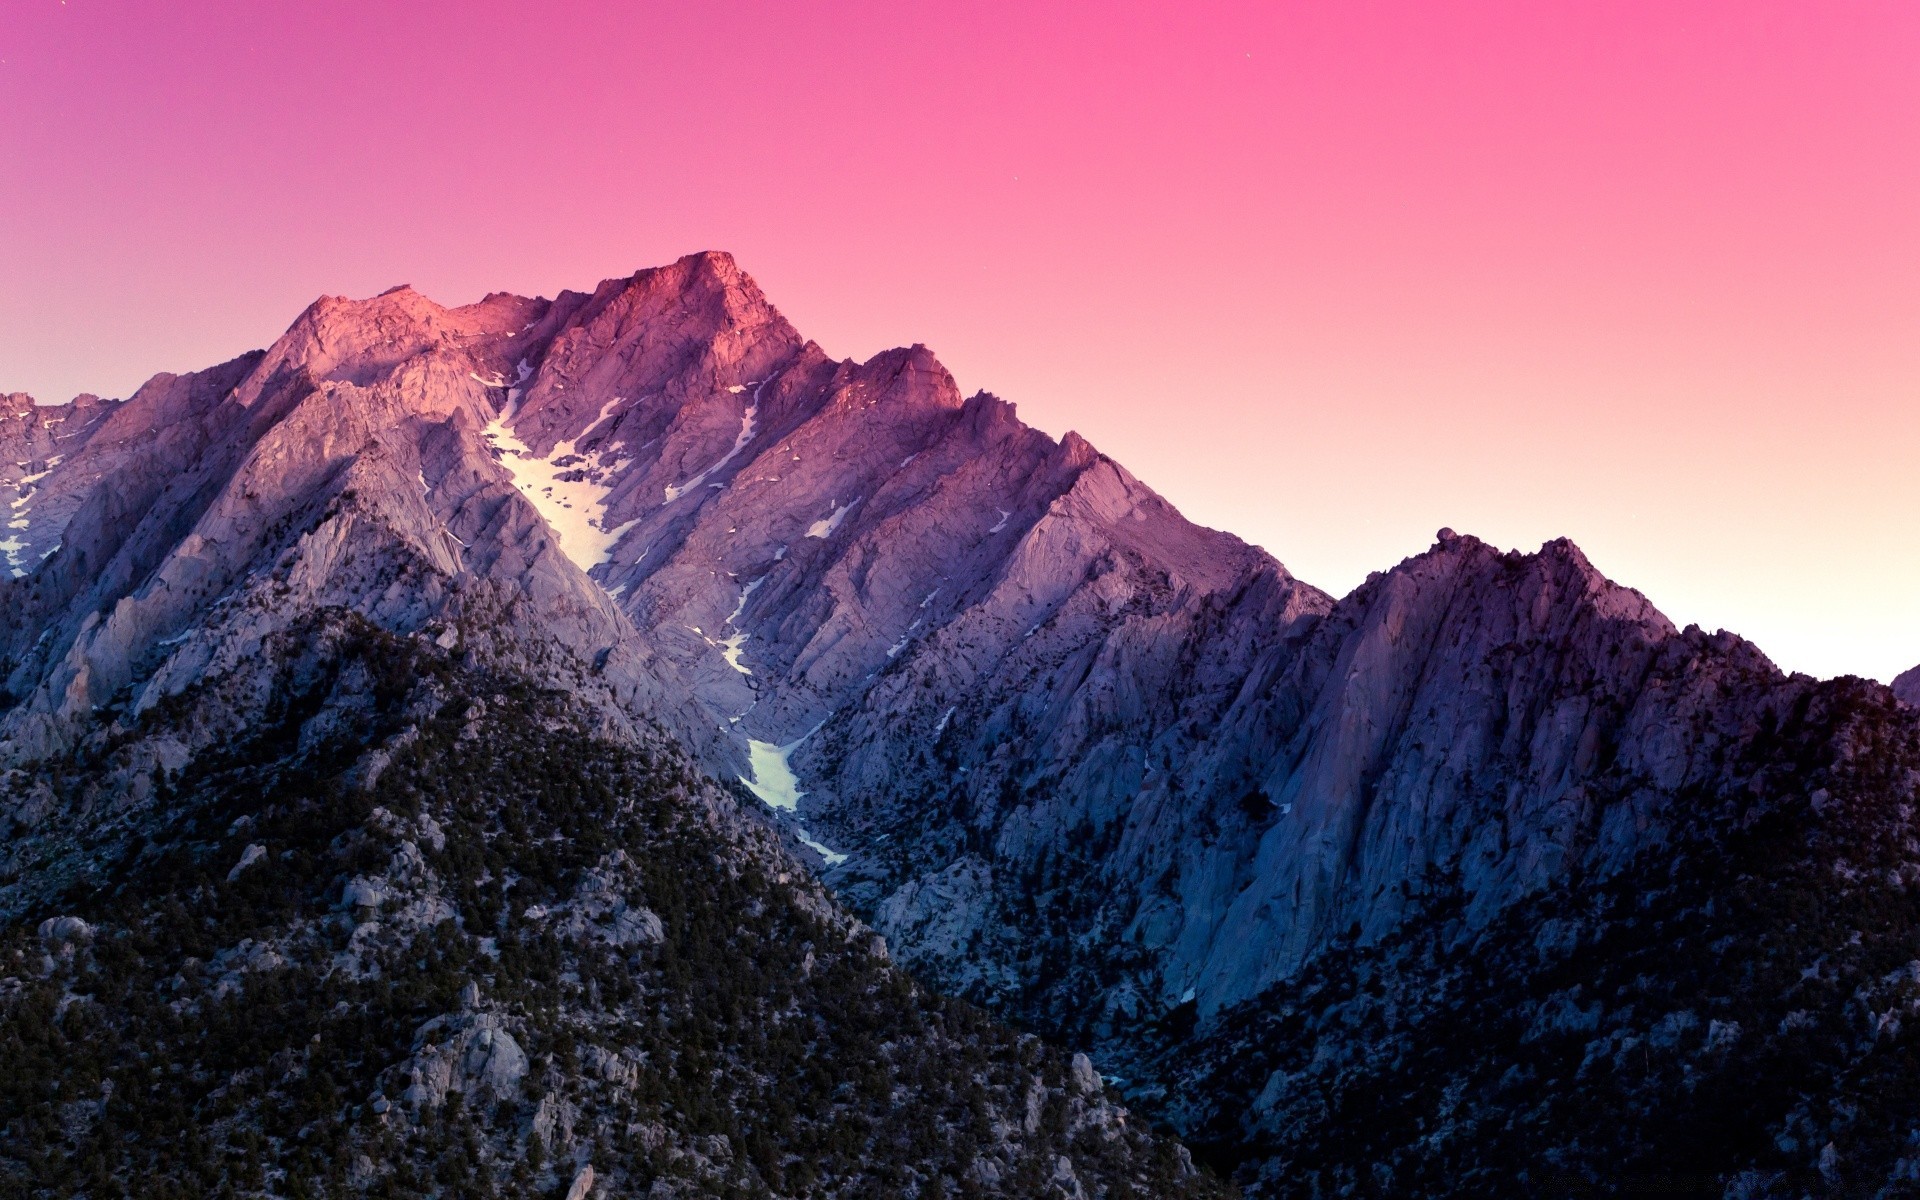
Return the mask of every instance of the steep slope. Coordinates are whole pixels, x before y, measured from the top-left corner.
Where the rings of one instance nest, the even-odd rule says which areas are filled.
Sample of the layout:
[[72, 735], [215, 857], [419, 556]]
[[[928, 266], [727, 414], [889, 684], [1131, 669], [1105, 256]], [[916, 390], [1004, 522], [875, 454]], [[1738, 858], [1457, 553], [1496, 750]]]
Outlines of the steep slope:
[[1877, 686], [1847, 680], [1798, 688], [1790, 705], [1761, 714], [1754, 735], [1725, 745], [1725, 780], [1684, 787], [1659, 843], [1610, 873], [1575, 870], [1482, 921], [1458, 876], [1431, 879], [1410, 917], [1377, 939], [1341, 938], [1286, 982], [1224, 1012], [1203, 1038], [1169, 1025], [1142, 1071], [1159, 1076], [1175, 1123], [1242, 1168], [1255, 1194], [1424, 1196], [1673, 1193], [1738, 1196], [1913, 1195], [1920, 1186], [1920, 1143], [1912, 1124], [1920, 1066], [1920, 909], [1913, 892], [1920, 875], [1920, 727]]
[[521, 642], [565, 654], [568, 672], [587, 675], [637, 718], [665, 721], [715, 764], [743, 761], [718, 740], [666, 663], [655, 661], [618, 609], [563, 552], [552, 529], [517, 491], [484, 439], [498, 393], [484, 384], [515, 358], [528, 321], [550, 305], [496, 296], [469, 308], [447, 311], [402, 288], [367, 302], [317, 301], [271, 349], [192, 376], [160, 376], [90, 425], [31, 486], [35, 554], [49, 555], [27, 577], [0, 582], [0, 610], [7, 613], [0, 665], [7, 673], [0, 743], [9, 759], [58, 753], [95, 708], [142, 710], [213, 670], [246, 656], [290, 614], [329, 604], [350, 606], [391, 629], [457, 638], [465, 613], [506, 614]]
[[[942, 977], [974, 978], [966, 960], [1028, 908], [1045, 937], [1039, 945], [1008, 939], [1005, 985], [1048, 1026], [1077, 1023], [1090, 1038], [1192, 1001], [1204, 1015], [1261, 991], [1356, 923], [1369, 938], [1396, 926], [1428, 872], [1459, 867], [1479, 920], [1577, 865], [1609, 870], [1638, 848], [1679, 789], [1715, 774], [1714, 747], [1752, 715], [1723, 705], [1723, 689], [1769, 687], [1777, 677], [1759, 654], [1731, 639], [1677, 633], [1637, 595], [1609, 585], [1566, 543], [1525, 558], [1448, 534], [1434, 550], [1374, 580], [1321, 617], [1278, 622], [1257, 588], [1198, 628], [1152, 629], [1172, 667], [1149, 673], [1114, 650], [1107, 665], [1077, 667], [1108, 710], [1060, 715], [1037, 701], [1059, 693], [1018, 679], [969, 697], [930, 756], [896, 765], [894, 790], [924, 789], [881, 833], [909, 837], [924, 805], [962, 816], [968, 844], [897, 868], [886, 884], [908, 876], [882, 905], [881, 927]], [[1591, 786], [1610, 770], [1639, 781], [1616, 796]], [[964, 931], [960, 909], [989, 908], [979, 940]], [[867, 804], [881, 811], [889, 783], [874, 777]], [[1139, 696], [1170, 713], [1149, 725]], [[962, 722], [969, 708], [1008, 716]], [[942, 937], [907, 935], [943, 922]], [[1059, 978], [1070, 963], [1086, 966], [1080, 978]]]

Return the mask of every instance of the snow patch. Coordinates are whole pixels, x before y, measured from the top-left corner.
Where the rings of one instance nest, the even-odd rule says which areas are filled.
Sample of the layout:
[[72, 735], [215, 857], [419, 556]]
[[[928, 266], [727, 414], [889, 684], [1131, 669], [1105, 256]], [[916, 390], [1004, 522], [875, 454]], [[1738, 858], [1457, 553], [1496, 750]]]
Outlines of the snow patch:
[[922, 619], [916, 618], [903, 633], [898, 640], [887, 652], [887, 658], [891, 660], [907, 647], [915, 630], [922, 624]]
[[824, 539], [830, 537], [838, 528], [852, 508], [860, 502], [857, 498], [847, 504], [838, 507], [827, 517], [812, 523], [806, 533], [807, 537]]
[[846, 853], [836, 852], [809, 836], [803, 828], [796, 832], [799, 840], [822, 856], [828, 866], [836, 866], [846, 861], [848, 857]]
[[1011, 515], [1010, 510], [998, 509], [999, 520], [995, 525], [990, 528], [989, 533], [994, 534], [1001, 532], [1006, 528]]
[[0, 540], [0, 553], [5, 555], [8, 568], [13, 578], [22, 578], [27, 572], [22, 564], [21, 553], [28, 547], [17, 534], [11, 534], [4, 540]]
[[[753, 739], [749, 740], [749, 763], [751, 775], [738, 777], [754, 794], [770, 807], [782, 812], [795, 813], [800, 798], [805, 794], [789, 763], [791, 755], [824, 724], [824, 720], [792, 743], [780, 745]], [[796, 824], [796, 834], [802, 842], [822, 855], [830, 867], [846, 861], [847, 855], [833, 850], [809, 836], [805, 829]]]
[[[37, 483], [48, 476], [63, 460], [63, 454], [48, 457], [43, 470], [25, 475], [16, 485], [16, 495], [10, 502], [11, 513], [6, 528], [15, 532], [9, 533], [5, 540], [0, 540], [0, 555], [4, 556], [7, 568], [12, 578], [20, 578], [29, 573], [22, 554], [30, 547], [24, 539], [31, 526], [30, 508]], [[38, 561], [42, 561], [54, 551], [50, 549], [41, 553]]]
[[740, 777], [742, 782], [768, 806], [780, 811], [795, 812], [800, 798], [805, 794], [789, 764], [790, 755], [805, 741], [805, 736], [784, 746], [753, 739], [749, 739], [749, 755], [750, 777]]
[[730, 667], [743, 675], [752, 676], [752, 671], [739, 660], [748, 634], [736, 626], [753, 591], [764, 581], [764, 577], [745, 585], [734, 609], [726, 619], [725, 625], [734, 630], [727, 638], [720, 639], [717, 644], [722, 647], [723, 657]]
[[621, 396], [616, 396], [601, 407], [595, 418], [579, 436], [576, 441], [583, 440], [592, 432], [605, 422], [614, 408], [624, 402], [626, 398]]
[[[701, 486], [708, 477], [728, 464], [745, 448], [755, 434], [760, 387], [755, 387], [752, 399], [747, 405], [742, 416], [741, 427], [732, 446], [723, 457], [680, 486], [667, 486], [663, 506], [668, 505]], [[740, 391], [745, 389], [736, 386], [729, 391]], [[724, 486], [719, 483], [711, 486]]]
[[[483, 432], [516, 485], [535, 506], [555, 534], [562, 552], [586, 572], [608, 560], [620, 538], [638, 523], [637, 518], [613, 527], [607, 527], [605, 505], [612, 486], [601, 482], [611, 465], [598, 454], [576, 456], [576, 438], [557, 443], [547, 457], [541, 459], [508, 426], [519, 393], [517, 388], [509, 393], [509, 403]], [[523, 359], [520, 364], [521, 382], [530, 372]], [[601, 421], [618, 398], [603, 409], [594, 424]], [[556, 465], [571, 459], [567, 466]]]

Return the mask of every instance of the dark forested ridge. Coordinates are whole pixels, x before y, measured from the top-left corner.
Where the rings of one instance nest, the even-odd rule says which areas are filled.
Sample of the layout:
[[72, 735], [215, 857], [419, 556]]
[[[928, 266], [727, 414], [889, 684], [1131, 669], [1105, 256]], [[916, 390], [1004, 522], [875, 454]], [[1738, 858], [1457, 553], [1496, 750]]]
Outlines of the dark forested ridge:
[[[61, 876], [64, 855], [84, 856], [57, 894], [39, 894], [0, 939], [0, 1196], [558, 1196], [591, 1168], [603, 1194], [657, 1196], [1199, 1196], [1224, 1194], [1185, 1163], [1184, 1153], [1108, 1102], [1090, 1069], [964, 1005], [937, 997], [889, 965], [883, 942], [838, 911], [769, 829], [665, 746], [637, 747], [597, 735], [589, 712], [511, 676], [464, 670], [422, 639], [394, 639], [346, 613], [325, 613], [286, 638], [278, 704], [243, 738], [168, 775], [148, 805], [49, 842], [34, 878]], [[54, 778], [63, 803], [80, 804], [116, 750], [108, 746], [68, 759]], [[149, 713], [131, 735], [147, 742], [198, 716], [199, 689]]]
[[1666, 843], [1643, 851], [1626, 871], [1600, 880], [1571, 878], [1475, 928], [1449, 879], [1431, 880], [1420, 914], [1387, 940], [1338, 944], [1296, 979], [1224, 1015], [1198, 1055], [1188, 1038], [1163, 1037], [1155, 1070], [1177, 1081], [1162, 1101], [1222, 1165], [1237, 1165], [1260, 1194], [1418, 1197], [1511, 1195], [1920, 1196], [1920, 825], [1916, 821], [1920, 732], [1880, 687], [1842, 680], [1810, 691], [1785, 722], [1753, 739], [1746, 761], [1726, 765], [1746, 786], [1730, 794], [1690, 793]]

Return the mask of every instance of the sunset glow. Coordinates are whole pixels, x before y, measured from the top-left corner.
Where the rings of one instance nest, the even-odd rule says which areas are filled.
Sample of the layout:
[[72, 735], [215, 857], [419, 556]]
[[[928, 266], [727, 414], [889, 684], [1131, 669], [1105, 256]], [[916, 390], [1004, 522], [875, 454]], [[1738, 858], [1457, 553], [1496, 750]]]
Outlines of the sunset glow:
[[969, 390], [993, 390], [1050, 433], [1078, 430], [1195, 518], [1264, 545], [1298, 575], [1337, 594], [1428, 545], [1441, 525], [1527, 550], [1562, 534], [1677, 620], [1742, 632], [1790, 670], [1888, 677], [1920, 662], [1920, 11], [1910, 0], [1831, 5], [1719, 2], [964, 5], [941, 12], [895, 4], [176, 3], [15, 0], [0, 19], [0, 392], [128, 394], [155, 370], [193, 370], [269, 342], [318, 294], [370, 295], [402, 281], [447, 304], [499, 290], [550, 295], [705, 248], [729, 249], [797, 326], [841, 357], [924, 341]]

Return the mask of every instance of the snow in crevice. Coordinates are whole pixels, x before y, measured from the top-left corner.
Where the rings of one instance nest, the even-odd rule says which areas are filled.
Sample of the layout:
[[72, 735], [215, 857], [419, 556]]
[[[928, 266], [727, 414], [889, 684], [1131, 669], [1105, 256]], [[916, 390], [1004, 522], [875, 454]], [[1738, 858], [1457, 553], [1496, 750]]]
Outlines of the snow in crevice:
[[621, 396], [616, 396], [604, 404], [594, 418], [575, 440], [576, 442], [584, 440], [604, 423], [615, 408], [624, 402], [626, 398]]
[[824, 539], [830, 537], [837, 529], [854, 506], [860, 502], [857, 498], [847, 504], [836, 507], [828, 517], [812, 522], [806, 533], [806, 537]]
[[[791, 756], [824, 722], [792, 742], [783, 745], [752, 739], [748, 740], [750, 775], [740, 777], [742, 783], [768, 806], [782, 812], [796, 813], [799, 800], [805, 794], [789, 764]], [[822, 855], [830, 867], [846, 861], [847, 855], [834, 851], [810, 837], [804, 829], [796, 824], [796, 833], [801, 841]]]
[[795, 812], [800, 798], [804, 795], [790, 766], [789, 757], [807, 739], [805, 735], [791, 743], [780, 745], [755, 739], [749, 739], [749, 761], [750, 775], [740, 780], [768, 806], [780, 811]]
[[716, 644], [722, 647], [722, 654], [727, 664], [742, 675], [751, 676], [752, 672], [740, 659], [748, 634], [737, 626], [752, 593], [763, 581], [763, 577], [745, 585], [734, 609], [726, 619], [725, 624], [732, 632], [727, 638], [719, 639]]
[[[601, 482], [617, 464], [598, 452], [580, 456], [575, 449], [578, 437], [557, 443], [546, 457], [539, 457], [508, 427], [518, 399], [518, 388], [509, 392], [509, 402], [483, 432], [520, 491], [527, 496], [554, 532], [562, 552], [586, 572], [607, 561], [620, 538], [638, 523], [635, 519], [610, 528], [606, 524], [605, 502], [612, 489], [611, 482]], [[603, 420], [617, 398], [602, 410], [594, 425]], [[523, 359], [520, 365], [522, 383], [529, 372]]]
[[[28, 566], [24, 556], [29, 547], [26, 537], [31, 528], [31, 503], [39, 481], [50, 475], [63, 459], [64, 455], [53, 455], [48, 458], [42, 470], [25, 475], [16, 485], [16, 496], [9, 502], [10, 513], [6, 524], [7, 536], [0, 540], [0, 556], [4, 556], [6, 567], [12, 578], [20, 578], [28, 574]], [[42, 561], [54, 551], [51, 547], [40, 554], [37, 561]]]
[[[742, 415], [740, 430], [733, 444], [723, 457], [684, 483], [666, 488], [663, 506], [670, 504], [700, 487], [710, 476], [730, 463], [751, 441], [756, 432], [757, 412], [761, 388], [757, 386]], [[728, 390], [737, 392], [744, 389], [737, 386]]]
[[896, 643], [889, 648], [886, 657], [891, 660], [908, 646], [914, 632], [922, 623], [922, 619], [916, 618], [902, 634]]
[[20, 497], [14, 501], [15, 508], [19, 506], [26, 500], [25, 490], [36, 484], [50, 474], [60, 463], [63, 459], [64, 455], [53, 455], [46, 460], [46, 465], [41, 471], [24, 476], [16, 486], [22, 491]]
[[997, 534], [1005, 529], [1012, 513], [1008, 510], [998, 509], [999, 521], [989, 529], [989, 534]]
[[956, 710], [957, 706], [950, 706], [941, 716], [933, 732], [936, 740], [943, 734]]
[[828, 866], [836, 866], [846, 861], [848, 857], [846, 853], [837, 852], [809, 836], [802, 827], [796, 831], [799, 840], [822, 856]]
[[0, 554], [4, 554], [8, 570], [13, 578], [22, 578], [27, 572], [23, 565], [22, 554], [27, 548], [27, 544], [21, 540], [20, 534], [15, 533], [0, 541]]

